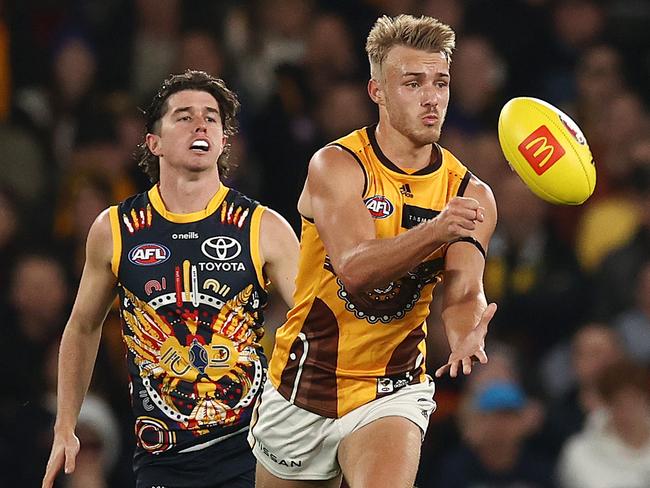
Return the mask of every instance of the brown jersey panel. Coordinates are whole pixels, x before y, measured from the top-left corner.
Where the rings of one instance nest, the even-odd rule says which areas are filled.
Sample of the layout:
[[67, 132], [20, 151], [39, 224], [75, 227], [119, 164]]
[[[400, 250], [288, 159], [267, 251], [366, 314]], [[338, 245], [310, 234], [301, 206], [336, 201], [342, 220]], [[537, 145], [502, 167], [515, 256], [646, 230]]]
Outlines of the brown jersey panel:
[[[338, 352], [338, 326], [336, 318], [328, 306], [320, 299], [316, 298], [298, 336], [290, 349], [289, 358], [281, 377], [281, 381], [278, 391], [297, 405], [326, 417], [337, 418], [337, 407], [336, 360]], [[331, 368], [322, 368], [323, 364], [331, 365]]]
[[422, 366], [424, 358], [422, 357], [418, 346], [426, 337], [425, 331], [421, 327], [412, 330], [403, 342], [399, 344], [393, 353], [386, 367], [386, 371], [385, 375], [389, 377], [398, 375], [404, 371], [419, 373], [418, 369]]

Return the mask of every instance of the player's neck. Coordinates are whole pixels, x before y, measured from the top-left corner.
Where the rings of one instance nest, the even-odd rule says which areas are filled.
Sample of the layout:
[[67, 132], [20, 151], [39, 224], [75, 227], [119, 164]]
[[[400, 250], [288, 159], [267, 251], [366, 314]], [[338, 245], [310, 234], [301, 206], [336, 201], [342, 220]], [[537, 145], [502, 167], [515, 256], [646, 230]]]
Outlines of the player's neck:
[[210, 201], [221, 187], [221, 183], [216, 172], [199, 176], [195, 178], [185, 178], [177, 176], [166, 177], [162, 174], [158, 185], [161, 197], [167, 210], [174, 213], [185, 214], [197, 212], [205, 209]]
[[420, 170], [431, 164], [433, 144], [417, 145], [410, 139], [392, 127], [389, 123], [380, 121], [376, 130], [376, 139], [383, 153], [390, 161], [401, 169], [410, 170]]

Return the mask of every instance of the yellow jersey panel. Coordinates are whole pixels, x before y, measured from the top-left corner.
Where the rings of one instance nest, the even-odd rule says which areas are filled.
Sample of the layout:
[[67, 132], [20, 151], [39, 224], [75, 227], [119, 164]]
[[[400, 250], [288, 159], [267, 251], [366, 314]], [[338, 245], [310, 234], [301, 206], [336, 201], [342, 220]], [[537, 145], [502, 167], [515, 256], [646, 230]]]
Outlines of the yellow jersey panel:
[[[380, 396], [390, 394], [404, 386], [425, 381], [426, 321], [435, 286], [444, 279], [444, 246], [437, 249], [422, 263], [403, 277], [371, 291], [353, 296], [345, 288], [332, 267], [314, 222], [303, 217], [300, 258], [293, 309], [288, 313], [287, 322], [276, 332], [276, 342], [269, 370], [270, 380], [283, 396], [300, 407], [327, 417], [337, 418]], [[394, 237], [421, 223], [434, 218], [454, 196], [463, 194], [471, 176], [467, 169], [449, 152], [437, 145], [433, 146], [432, 162], [428, 167], [410, 174], [397, 167], [384, 155], [375, 138], [375, 126], [355, 131], [332, 143], [351, 154], [364, 172], [365, 182], [362, 197], [375, 225], [376, 237], [381, 238]]]

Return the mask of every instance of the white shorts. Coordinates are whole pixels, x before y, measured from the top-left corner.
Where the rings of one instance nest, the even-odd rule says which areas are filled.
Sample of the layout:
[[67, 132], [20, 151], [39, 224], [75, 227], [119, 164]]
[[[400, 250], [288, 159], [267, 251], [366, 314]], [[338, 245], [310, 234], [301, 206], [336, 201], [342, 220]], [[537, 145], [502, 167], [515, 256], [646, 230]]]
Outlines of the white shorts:
[[392, 394], [370, 402], [337, 419], [323, 417], [292, 404], [279, 394], [273, 385], [267, 380], [262, 394], [255, 408], [248, 437], [249, 443], [258, 462], [276, 477], [289, 480], [322, 480], [334, 478], [342, 472], [337, 459], [338, 446], [345, 437], [373, 421], [384, 417], [395, 416], [406, 418], [414, 423], [421, 429], [423, 439], [428, 426], [429, 418], [437, 406], [433, 398], [435, 390], [434, 382], [430, 378], [425, 382], [404, 387]]

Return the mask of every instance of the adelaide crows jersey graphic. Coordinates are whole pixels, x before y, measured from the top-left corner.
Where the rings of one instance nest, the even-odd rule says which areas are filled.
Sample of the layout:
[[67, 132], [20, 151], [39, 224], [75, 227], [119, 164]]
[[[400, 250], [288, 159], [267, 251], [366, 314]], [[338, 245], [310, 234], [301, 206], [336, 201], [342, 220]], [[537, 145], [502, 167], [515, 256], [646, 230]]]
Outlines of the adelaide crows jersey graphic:
[[[379, 396], [389, 394], [408, 384], [425, 381], [425, 357], [426, 319], [435, 286], [443, 280], [445, 245], [433, 251], [430, 256], [403, 277], [368, 292], [355, 295], [349, 293], [333, 269], [314, 222], [303, 218], [299, 270], [296, 282], [295, 307], [289, 312], [287, 322], [276, 332], [276, 343], [269, 371], [269, 378], [281, 395], [298, 406], [327, 417], [339, 417]], [[463, 194], [471, 176], [465, 167], [450, 153], [437, 145], [433, 146], [432, 163], [420, 171], [408, 173], [394, 165], [382, 152], [374, 136], [375, 127], [368, 127], [354, 132], [332, 143], [352, 155], [363, 170], [365, 181], [362, 198], [375, 224], [377, 238], [391, 238], [438, 215], [452, 197]]]
[[167, 211], [156, 186], [146, 193], [137, 195], [110, 209], [110, 214], [114, 245], [112, 267], [118, 279], [121, 317], [129, 367], [131, 393], [138, 447], [143, 451], [157, 453], [200, 449], [210, 441], [246, 428], [249, 422], [252, 407], [264, 380], [266, 363], [259, 341], [263, 334], [262, 308], [267, 300], [259, 252], [259, 229], [263, 206], [222, 185], [205, 210], [189, 214], [175, 214]]

